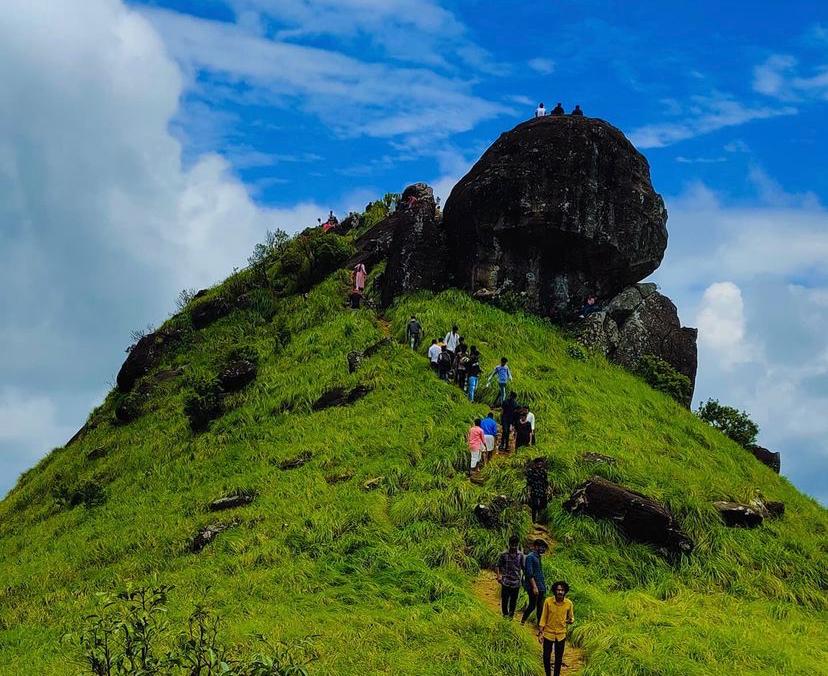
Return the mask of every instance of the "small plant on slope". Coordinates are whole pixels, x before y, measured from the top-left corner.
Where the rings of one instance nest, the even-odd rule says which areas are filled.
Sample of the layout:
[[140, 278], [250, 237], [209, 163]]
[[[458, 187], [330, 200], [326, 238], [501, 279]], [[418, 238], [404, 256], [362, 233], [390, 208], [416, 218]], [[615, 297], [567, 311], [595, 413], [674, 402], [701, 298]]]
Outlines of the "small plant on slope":
[[716, 399], [709, 399], [699, 407], [697, 414], [700, 418], [719, 430], [736, 442], [745, 447], [755, 442], [759, 429], [758, 425], [751, 420], [748, 413], [726, 405], [722, 405]]

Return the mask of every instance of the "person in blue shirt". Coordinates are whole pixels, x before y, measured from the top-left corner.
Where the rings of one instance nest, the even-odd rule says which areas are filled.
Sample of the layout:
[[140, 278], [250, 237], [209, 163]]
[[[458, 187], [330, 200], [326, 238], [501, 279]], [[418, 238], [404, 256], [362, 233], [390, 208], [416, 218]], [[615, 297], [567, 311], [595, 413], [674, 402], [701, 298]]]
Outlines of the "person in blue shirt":
[[495, 402], [495, 406], [503, 403], [506, 399], [506, 393], [507, 385], [512, 379], [512, 375], [508, 365], [508, 359], [502, 356], [500, 365], [494, 368], [487, 379], [486, 386], [488, 387], [493, 377], [497, 376], [499, 387], [499, 394], [497, 399]]
[[541, 558], [547, 547], [546, 543], [540, 539], [536, 539], [532, 545], [531, 550], [525, 559], [524, 568], [524, 587], [527, 593], [529, 600], [521, 618], [521, 625], [525, 623], [535, 609], [537, 618], [539, 624], [543, 608], [546, 590]]
[[491, 455], [494, 449], [495, 441], [498, 431], [498, 426], [493, 413], [490, 411], [486, 418], [482, 419], [481, 426], [484, 432], [486, 444], [486, 461], [491, 460]]

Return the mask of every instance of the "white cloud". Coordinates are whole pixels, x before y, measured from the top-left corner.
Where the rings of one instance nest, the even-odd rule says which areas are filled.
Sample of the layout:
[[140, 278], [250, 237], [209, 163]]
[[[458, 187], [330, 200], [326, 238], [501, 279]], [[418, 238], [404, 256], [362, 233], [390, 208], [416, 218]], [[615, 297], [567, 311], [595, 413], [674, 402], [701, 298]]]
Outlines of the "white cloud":
[[727, 162], [727, 157], [687, 157], [680, 155], [675, 158], [676, 162], [684, 164], [712, 164]]
[[537, 57], [530, 60], [528, 62], [529, 67], [539, 73], [545, 75], [551, 74], [555, 71], [556, 65], [552, 59]]
[[293, 231], [314, 223], [328, 209], [310, 203], [284, 209], [263, 209], [256, 205], [225, 159], [215, 154], [201, 155], [185, 166], [180, 142], [170, 133], [170, 122], [177, 111], [185, 79], [147, 18], [115, 0], [55, 0], [47, 5], [21, 0], [6, 0], [0, 25], [0, 225], [0, 364], [5, 388], [0, 408], [4, 465], [0, 477], [1, 492], [32, 459], [32, 452], [59, 445], [84, 422], [91, 400], [80, 392], [98, 392], [121, 364], [130, 329], [157, 321], [170, 310], [178, 289], [210, 285], [241, 264], [268, 228], [281, 227]]
[[752, 121], [796, 114], [798, 110], [791, 106], [775, 107], [747, 105], [729, 96], [718, 94], [710, 96], [694, 96], [687, 107], [681, 109], [680, 120], [645, 125], [630, 131], [629, 138], [639, 148], [653, 148], [664, 147], [685, 140], [713, 132], [724, 128], [738, 126]]
[[744, 309], [741, 291], [738, 286], [730, 282], [717, 282], [708, 286], [701, 299], [700, 306], [696, 319], [696, 323], [699, 330], [699, 342], [706, 346], [718, 356], [719, 363], [728, 369], [736, 364], [750, 360], [752, 350], [746, 343]]
[[237, 24], [206, 20], [169, 11], [155, 10], [146, 13], [165, 37], [168, 48], [188, 72], [207, 72], [227, 85], [245, 84], [245, 91], [241, 94], [235, 86], [212, 85], [211, 95], [239, 98], [246, 102], [286, 107], [299, 106], [343, 136], [404, 137], [429, 144], [450, 134], [470, 130], [481, 121], [514, 112], [509, 106], [481, 98], [472, 92], [473, 82], [422, 68], [361, 60], [336, 51], [294, 44], [283, 39], [269, 39], [249, 32]]
[[817, 66], [810, 75], [806, 76], [799, 74], [799, 62], [794, 56], [782, 54], [773, 54], [766, 61], [754, 68], [754, 77], [753, 86], [755, 91], [784, 101], [800, 101], [808, 99], [815, 99], [828, 100], [828, 64]]

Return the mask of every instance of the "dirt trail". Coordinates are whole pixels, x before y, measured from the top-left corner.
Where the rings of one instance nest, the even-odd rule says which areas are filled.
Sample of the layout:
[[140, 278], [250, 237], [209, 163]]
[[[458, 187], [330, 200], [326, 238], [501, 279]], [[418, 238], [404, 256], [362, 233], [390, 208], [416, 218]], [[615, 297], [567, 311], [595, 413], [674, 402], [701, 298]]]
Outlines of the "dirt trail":
[[[499, 616], [501, 612], [500, 597], [500, 586], [497, 582], [493, 570], [482, 570], [473, 584], [473, 590], [476, 596], [493, 612]], [[585, 662], [583, 650], [573, 645], [568, 640], [565, 646], [564, 663], [561, 674], [577, 674], [581, 672]], [[543, 673], [542, 662], [542, 648], [536, 637], [537, 626], [529, 619], [523, 629], [532, 637], [536, 649], [538, 664], [538, 673]], [[537, 537], [548, 539], [548, 533], [538, 531], [532, 534], [532, 538]], [[514, 623], [519, 624], [520, 606], [519, 606]]]

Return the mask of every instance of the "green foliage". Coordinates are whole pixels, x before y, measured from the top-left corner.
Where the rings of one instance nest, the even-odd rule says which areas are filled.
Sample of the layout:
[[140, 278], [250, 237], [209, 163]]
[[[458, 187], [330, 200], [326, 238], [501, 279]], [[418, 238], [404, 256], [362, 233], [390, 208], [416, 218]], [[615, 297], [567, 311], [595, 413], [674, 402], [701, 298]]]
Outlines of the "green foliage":
[[653, 355], [645, 355], [639, 359], [637, 366], [637, 373], [653, 388], [668, 395], [683, 405], [689, 406], [692, 396], [692, 383], [688, 377], [680, 373], [667, 362]]
[[[296, 646], [313, 633], [320, 657], [307, 668], [311, 673], [350, 676], [378, 673], [413, 675], [498, 674], [533, 676], [540, 672], [536, 646], [514, 623], [505, 623], [478, 600], [472, 588], [480, 567], [493, 561], [513, 531], [525, 539], [533, 529], [523, 499], [525, 460], [538, 454], [549, 461], [552, 493], [547, 512], [553, 549], [544, 560], [547, 577], [569, 581], [577, 619], [570, 640], [588, 654], [584, 674], [820, 674], [826, 661], [826, 511], [758, 462], [748, 462], [736, 443], [597, 353], [582, 362], [567, 355], [571, 341], [535, 317], [505, 313], [457, 291], [406, 296], [379, 318], [370, 310], [349, 311], [342, 306], [349, 282], [347, 272], [338, 271], [306, 294], [272, 298], [272, 319], [266, 322], [250, 307], [193, 333], [183, 347], [165, 355], [158, 369], [184, 368], [188, 376], [159, 384], [144, 415], [125, 427], [111, 424], [115, 397], [109, 397], [82, 439], [48, 457], [0, 503], [0, 561], [0, 619], [0, 662], [3, 673], [60, 676], [77, 672], [58, 644], [63, 625], [83, 626], [94, 594], [130, 578], [140, 585], [174, 584], [177, 602], [165, 605], [168, 627], [154, 645], [157, 657], [178, 652], [192, 610], [209, 585], [212, 613], [227, 619], [193, 654], [219, 652], [232, 668], [267, 661], [277, 652], [252, 637], [261, 634], [271, 646]], [[469, 482], [463, 470], [469, 459], [465, 436], [471, 420], [489, 411], [431, 373], [424, 355], [430, 339], [416, 353], [402, 344], [409, 315], [416, 314], [431, 337], [445, 333], [456, 320], [468, 341], [480, 347], [486, 372], [507, 355], [520, 399], [531, 402], [537, 421], [537, 445], [497, 459], [481, 472], [482, 486]], [[628, 542], [611, 522], [572, 516], [561, 505], [574, 488], [595, 472], [665, 503], [697, 545], [692, 557], [670, 564], [649, 547]], [[254, 348], [259, 356], [257, 385], [229, 396], [225, 413], [195, 437], [181, 409], [197, 383], [210, 380], [233, 348]], [[786, 504], [785, 516], [753, 530], [726, 529], [710, 503], [721, 498], [748, 502], [757, 492]], [[106, 504], [92, 510], [55, 508], [52, 491], [66, 476], [81, 484], [93, 469], [106, 479]], [[485, 531], [473, 517], [473, 507], [501, 493], [514, 501], [501, 530]], [[353, 388], [360, 383], [373, 389], [352, 405], [313, 412], [310, 405], [331, 387]], [[241, 487], [259, 494], [252, 503], [218, 515], [207, 511], [208, 503]], [[357, 373], [347, 372], [347, 352], [366, 349], [388, 334], [398, 341], [363, 361]], [[209, 523], [235, 523], [196, 555], [185, 545]], [[613, 467], [580, 461], [585, 450], [614, 457]], [[279, 469], [281, 463], [308, 452], [310, 460], [299, 468]], [[92, 462], [86, 454], [97, 447], [110, 451]], [[480, 396], [493, 401], [492, 386]]]
[[278, 258], [268, 269], [269, 283], [276, 292], [283, 296], [306, 291], [342, 265], [352, 254], [354, 249], [350, 239], [330, 232], [325, 234], [320, 228], [305, 231], [285, 245]]
[[197, 604], [186, 623], [173, 640], [167, 605], [172, 586], [154, 584], [135, 587], [131, 585], [116, 593], [99, 593], [96, 611], [84, 617], [84, 624], [79, 632], [67, 632], [62, 640], [77, 656], [78, 662], [86, 667], [85, 673], [97, 676], [307, 676], [307, 666], [318, 657], [311, 640], [306, 639], [290, 643], [282, 641], [270, 642], [262, 635], [256, 636], [260, 649], [249, 657], [235, 657], [222, 640], [223, 621], [202, 603]]
[[213, 378], [192, 381], [192, 392], [184, 401], [184, 412], [189, 421], [191, 430], [196, 433], [206, 430], [210, 422], [221, 415], [223, 411], [221, 389], [218, 379]]
[[758, 425], [751, 420], [748, 413], [727, 405], [723, 405], [714, 399], [709, 399], [700, 405], [697, 414], [700, 418], [720, 431], [745, 448], [754, 443], [759, 431]]
[[575, 344], [571, 344], [567, 347], [566, 352], [569, 357], [578, 361], [587, 361], [587, 355], [585, 351], [581, 346]]
[[85, 480], [70, 486], [60, 482], [53, 490], [53, 495], [55, 502], [59, 507], [72, 508], [79, 506], [90, 508], [102, 505], [106, 502], [106, 491], [97, 479]]

